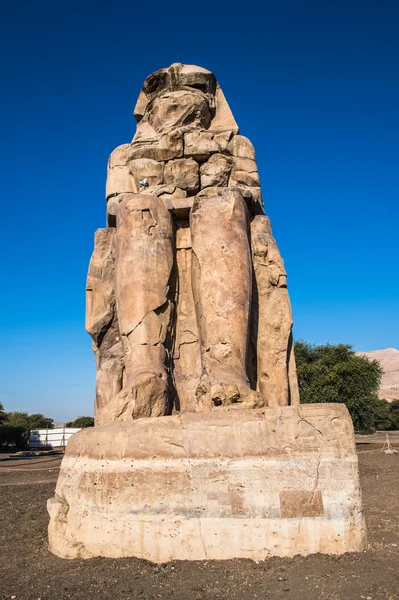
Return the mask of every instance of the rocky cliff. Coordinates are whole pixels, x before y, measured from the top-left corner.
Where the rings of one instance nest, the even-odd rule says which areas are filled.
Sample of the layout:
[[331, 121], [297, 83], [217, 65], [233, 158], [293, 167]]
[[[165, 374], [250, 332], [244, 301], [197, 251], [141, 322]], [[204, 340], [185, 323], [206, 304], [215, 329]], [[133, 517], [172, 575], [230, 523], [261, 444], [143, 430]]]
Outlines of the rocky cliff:
[[383, 375], [381, 385], [379, 392], [379, 397], [390, 402], [399, 398], [399, 350], [392, 348], [388, 348], [383, 350], [377, 350], [366, 352], [358, 352], [357, 354], [368, 358], [372, 360], [376, 360], [380, 363], [383, 370]]

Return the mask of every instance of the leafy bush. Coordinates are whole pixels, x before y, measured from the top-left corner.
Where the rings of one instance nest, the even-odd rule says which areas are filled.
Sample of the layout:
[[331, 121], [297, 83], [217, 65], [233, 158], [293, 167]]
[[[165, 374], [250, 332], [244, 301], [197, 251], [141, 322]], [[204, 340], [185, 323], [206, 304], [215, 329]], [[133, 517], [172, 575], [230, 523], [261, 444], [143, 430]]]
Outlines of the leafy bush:
[[300, 340], [295, 345], [295, 353], [301, 402], [308, 403], [340, 402], [346, 404], [353, 421], [355, 431], [362, 433], [369, 433], [375, 431], [377, 427], [387, 424], [387, 409], [378, 398], [377, 393], [381, 382], [382, 370], [378, 362], [356, 355], [351, 346], [346, 344], [313, 346]]
[[35, 429], [53, 428], [53, 419], [46, 417], [41, 414], [34, 414], [30, 415], [26, 412], [13, 411], [11, 412], [4, 412], [3, 406], [0, 403], [0, 448], [4, 448], [11, 445], [21, 449], [26, 449], [29, 445], [30, 430]]
[[66, 423], [66, 427], [79, 428], [93, 427], [94, 425], [94, 418], [89, 416], [82, 416], [78, 417], [73, 421]]
[[3, 423], [6, 417], [6, 414], [4, 410], [3, 404], [0, 401], [0, 426]]
[[390, 405], [390, 410], [392, 425], [392, 429], [399, 430], [399, 400], [394, 400]]
[[377, 399], [373, 407], [375, 419], [374, 423], [377, 430], [387, 430], [398, 429], [395, 425], [390, 403], [383, 399]]
[[15, 427], [2, 423], [0, 426], [0, 449], [4, 449], [10, 446], [14, 446], [21, 449], [26, 449], [27, 445], [24, 428], [20, 427]]

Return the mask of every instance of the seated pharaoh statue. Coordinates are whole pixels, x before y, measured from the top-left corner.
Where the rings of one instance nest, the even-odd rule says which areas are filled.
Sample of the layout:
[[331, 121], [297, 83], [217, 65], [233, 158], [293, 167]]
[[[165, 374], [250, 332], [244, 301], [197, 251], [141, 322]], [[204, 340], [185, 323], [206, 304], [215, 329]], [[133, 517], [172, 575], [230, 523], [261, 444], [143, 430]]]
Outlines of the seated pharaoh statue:
[[154, 416], [159, 417], [181, 411], [209, 411], [220, 407], [254, 408], [299, 404], [299, 399], [292, 342], [292, 319], [284, 266], [263, 207], [254, 148], [250, 141], [241, 135], [221, 89], [212, 73], [200, 67], [176, 63], [150, 75], [144, 83], [135, 108], [137, 130], [132, 142], [117, 147], [110, 155], [106, 188], [107, 208], [107, 227], [96, 231], [87, 284], [87, 330], [92, 337], [97, 367], [95, 413], [96, 424]]
[[49, 499], [49, 549], [61, 558], [136, 557], [154, 561], [248, 558], [259, 561], [272, 556], [292, 556], [296, 554], [362, 552], [366, 540], [353, 427], [346, 406], [333, 403], [300, 404], [292, 340], [292, 320], [285, 269], [263, 207], [254, 147], [241, 134], [214, 74], [202, 68], [176, 63], [147, 77], [134, 110], [138, 128], [132, 142], [118, 147], [109, 158], [107, 185], [107, 227], [97, 230], [87, 281], [87, 329], [92, 337], [96, 361], [95, 427], [82, 429], [68, 440], [53, 499]]

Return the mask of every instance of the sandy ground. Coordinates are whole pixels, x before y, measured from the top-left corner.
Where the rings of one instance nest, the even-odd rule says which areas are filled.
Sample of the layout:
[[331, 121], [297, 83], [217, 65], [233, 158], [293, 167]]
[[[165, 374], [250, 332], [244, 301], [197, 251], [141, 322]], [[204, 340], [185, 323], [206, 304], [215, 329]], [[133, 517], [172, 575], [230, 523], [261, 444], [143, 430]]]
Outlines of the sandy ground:
[[322, 555], [284, 559], [273, 558], [259, 564], [247, 560], [192, 562], [176, 562], [161, 566], [137, 559], [98, 559], [65, 561], [50, 554], [47, 549], [46, 531], [48, 520], [45, 501], [53, 494], [60, 461], [57, 457], [14, 462], [0, 462], [0, 598], [21, 600], [108, 599], [149, 599], [199, 600], [210, 599], [249, 600], [255, 599], [314, 600], [399, 600], [399, 454], [391, 455], [381, 454], [379, 446], [359, 445], [359, 459], [365, 511], [369, 538], [368, 550], [362, 553], [333, 557]]

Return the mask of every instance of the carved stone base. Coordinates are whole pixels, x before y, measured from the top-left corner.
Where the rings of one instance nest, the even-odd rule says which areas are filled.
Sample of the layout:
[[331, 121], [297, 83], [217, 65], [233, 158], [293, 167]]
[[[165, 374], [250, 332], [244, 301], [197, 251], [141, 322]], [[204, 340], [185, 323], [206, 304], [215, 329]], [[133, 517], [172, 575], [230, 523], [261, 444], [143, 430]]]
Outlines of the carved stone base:
[[246, 558], [262, 560], [270, 556], [288, 556], [316, 553], [338, 554], [364, 550], [366, 538], [352, 423], [345, 406], [337, 404], [317, 404], [253, 410], [222, 410], [209, 413], [185, 413], [174, 416], [115, 423], [81, 431], [70, 440], [62, 464], [55, 495], [48, 503], [50, 551], [64, 558], [115, 557], [135, 556], [157, 562], [179, 559], [188, 560]]

